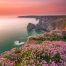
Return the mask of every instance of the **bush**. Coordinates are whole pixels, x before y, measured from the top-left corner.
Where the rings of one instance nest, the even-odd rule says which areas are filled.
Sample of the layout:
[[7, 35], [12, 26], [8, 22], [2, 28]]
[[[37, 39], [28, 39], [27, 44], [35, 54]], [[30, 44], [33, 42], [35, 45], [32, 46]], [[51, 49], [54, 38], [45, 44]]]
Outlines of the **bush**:
[[63, 41], [66, 41], [66, 36], [64, 36], [63, 39]]

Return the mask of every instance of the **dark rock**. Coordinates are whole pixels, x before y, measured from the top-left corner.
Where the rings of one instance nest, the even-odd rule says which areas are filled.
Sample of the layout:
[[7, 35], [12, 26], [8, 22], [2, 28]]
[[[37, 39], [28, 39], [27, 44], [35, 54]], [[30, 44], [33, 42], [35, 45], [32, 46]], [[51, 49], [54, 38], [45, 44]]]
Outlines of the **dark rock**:
[[30, 23], [29, 23], [27, 27], [27, 31], [29, 36], [32, 35], [35, 31], [36, 26], [34, 24]]
[[31, 23], [29, 23], [27, 27], [27, 31], [29, 32], [33, 30], [34, 28], [35, 30], [35, 25]]
[[40, 32], [47, 32], [49, 31], [45, 28], [47, 28], [47, 24], [37, 24], [35, 29], [37, 33]]

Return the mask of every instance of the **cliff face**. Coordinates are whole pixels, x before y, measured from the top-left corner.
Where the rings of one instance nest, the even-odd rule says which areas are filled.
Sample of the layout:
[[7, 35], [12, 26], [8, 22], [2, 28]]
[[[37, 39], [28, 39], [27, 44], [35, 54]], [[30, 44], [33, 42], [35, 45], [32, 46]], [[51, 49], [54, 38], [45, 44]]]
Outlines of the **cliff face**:
[[[40, 32], [50, 32], [51, 30], [55, 30], [57, 28], [60, 30], [65, 29], [66, 25], [66, 16], [47, 16], [41, 17], [41, 16], [38, 18], [36, 19], [39, 20], [38, 24], [34, 25], [35, 24], [31, 25], [33, 24], [29, 25], [28, 23], [27, 29], [29, 33], [28, 27], [29, 28], [31, 32], [32, 28], [33, 30], [34, 28], [37, 33]], [[31, 27], [30, 28], [30, 26], [31, 26]]]
[[32, 29], [35, 29], [35, 25], [31, 23], [29, 23], [27, 27], [27, 28], [28, 31], [32, 31]]
[[35, 24], [29, 23], [27, 27], [28, 35], [30, 35], [35, 32], [35, 30], [36, 26], [34, 25]]

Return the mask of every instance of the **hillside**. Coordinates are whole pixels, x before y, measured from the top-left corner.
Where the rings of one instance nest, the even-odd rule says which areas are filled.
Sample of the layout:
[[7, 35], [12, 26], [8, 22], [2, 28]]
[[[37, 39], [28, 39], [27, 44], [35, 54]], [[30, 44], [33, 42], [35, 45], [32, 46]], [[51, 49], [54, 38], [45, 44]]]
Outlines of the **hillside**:
[[40, 34], [28, 37], [28, 40], [27, 41], [22, 47], [18, 48], [14, 48], [8, 51], [6, 51], [0, 55], [0, 66], [66, 66], [66, 31], [54, 31], [50, 32], [47, 32], [43, 34]]

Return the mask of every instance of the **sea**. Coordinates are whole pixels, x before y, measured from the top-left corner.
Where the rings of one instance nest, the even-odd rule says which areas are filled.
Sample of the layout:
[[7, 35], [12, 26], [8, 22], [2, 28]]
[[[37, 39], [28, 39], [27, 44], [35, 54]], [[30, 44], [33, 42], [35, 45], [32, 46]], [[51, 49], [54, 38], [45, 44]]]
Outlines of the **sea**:
[[[11, 49], [16, 47], [20, 47], [20, 46], [15, 44], [14, 42], [17, 41], [26, 42], [27, 40], [28, 35], [29, 36], [27, 31], [27, 27], [28, 23], [30, 23], [37, 24], [38, 22], [39, 21], [34, 18], [20, 18], [16, 17], [12, 18], [13, 17], [8, 18], [4, 17], [6, 18], [2, 17], [0, 17], [0, 53], [3, 53], [5, 51], [11, 50]], [[32, 33], [33, 34], [36, 32]]]

